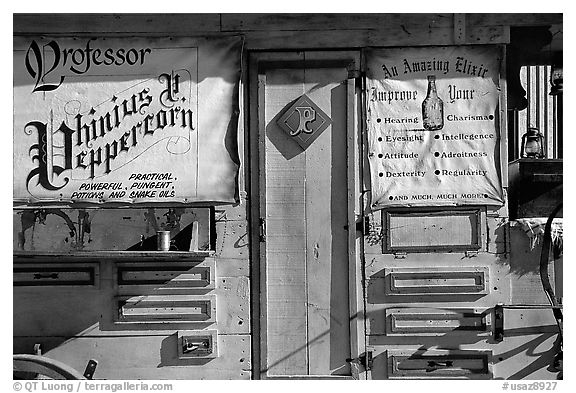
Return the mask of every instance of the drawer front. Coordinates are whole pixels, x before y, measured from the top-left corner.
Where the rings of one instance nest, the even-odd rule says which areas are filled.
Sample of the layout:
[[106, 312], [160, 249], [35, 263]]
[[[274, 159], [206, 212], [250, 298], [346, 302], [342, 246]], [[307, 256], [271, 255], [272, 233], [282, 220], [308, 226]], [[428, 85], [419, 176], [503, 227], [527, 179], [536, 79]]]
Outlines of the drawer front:
[[404, 269], [400, 268], [390, 269], [386, 269], [385, 273], [388, 281], [386, 288], [386, 294], [391, 296], [402, 295], [419, 295], [423, 294], [432, 295], [454, 295], [458, 294], [465, 295], [469, 294], [480, 295], [488, 294], [489, 290], [488, 283], [489, 279], [488, 268], [481, 267], [463, 269], [453, 268], [441, 268]]
[[407, 351], [387, 351], [387, 357], [388, 375], [390, 379], [435, 379], [439, 378], [470, 379], [487, 379], [491, 378], [491, 359], [492, 355], [490, 351], [475, 351], [453, 350], [439, 351], [431, 350], [422, 352], [418, 351], [413, 352]]
[[115, 302], [117, 309], [117, 322], [143, 323], [152, 322], [196, 322], [211, 323], [216, 321], [216, 298], [214, 295], [208, 296], [199, 296], [191, 295], [189, 296], [148, 296], [116, 297]]
[[491, 314], [489, 310], [481, 311], [470, 309], [445, 309], [423, 308], [390, 308], [386, 310], [386, 336], [401, 336], [422, 335], [426, 336], [443, 335], [447, 333], [485, 333], [487, 336], [491, 331]]
[[15, 266], [13, 269], [13, 285], [19, 287], [65, 286], [79, 286], [98, 287], [97, 279], [98, 275], [98, 263], [93, 264], [73, 264], [65, 265], [57, 264]]
[[149, 287], [153, 287], [160, 290], [181, 289], [205, 289], [210, 290], [215, 288], [215, 262], [213, 260], [195, 264], [189, 263], [176, 263], [168, 265], [150, 264], [120, 263], [117, 266], [117, 284], [120, 289], [129, 291], [136, 287], [142, 286]]

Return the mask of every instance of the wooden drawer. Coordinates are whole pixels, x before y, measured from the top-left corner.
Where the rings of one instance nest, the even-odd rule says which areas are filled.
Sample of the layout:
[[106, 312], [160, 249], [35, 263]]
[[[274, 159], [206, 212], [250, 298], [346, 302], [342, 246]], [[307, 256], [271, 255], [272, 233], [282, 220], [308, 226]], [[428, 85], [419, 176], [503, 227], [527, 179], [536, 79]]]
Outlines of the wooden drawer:
[[178, 331], [178, 355], [179, 359], [189, 359], [210, 358], [214, 358], [218, 357], [218, 335], [216, 330], [194, 330], [190, 331]]
[[471, 267], [463, 268], [459, 267], [429, 268], [397, 268], [385, 269], [386, 285], [386, 295], [393, 296], [422, 295], [483, 295], [489, 293], [489, 272], [487, 267]]
[[164, 296], [146, 295], [144, 296], [120, 297], [115, 297], [116, 312], [116, 322], [137, 323], [169, 323], [180, 322], [185, 323], [194, 322], [211, 323], [216, 322], [216, 296], [176, 295]]
[[116, 282], [120, 292], [132, 293], [139, 290], [153, 289], [158, 292], [172, 292], [180, 290], [194, 290], [198, 289], [209, 290], [215, 289], [215, 260], [206, 260], [201, 262], [173, 262], [164, 264], [154, 263], [117, 263], [116, 276]]
[[15, 265], [13, 269], [13, 285], [16, 287], [32, 287], [55, 286], [76, 286], [99, 287], [99, 264], [96, 262], [91, 264], [84, 263], [62, 264], [37, 264]]
[[389, 379], [438, 379], [442, 378], [453, 379], [490, 379], [492, 374], [491, 367], [492, 355], [491, 351], [465, 350], [430, 350], [422, 351], [400, 350], [387, 351], [387, 370]]
[[392, 308], [386, 309], [386, 336], [442, 336], [448, 333], [472, 333], [489, 335], [491, 331], [491, 311], [486, 309], [481, 311], [473, 309], [417, 308], [412, 307], [408, 308]]
[[456, 208], [437, 210], [398, 209], [383, 211], [382, 221], [384, 225], [385, 240], [383, 244], [383, 253], [408, 252], [422, 252], [443, 251], [447, 252], [473, 250], [478, 250], [481, 246], [481, 208]]

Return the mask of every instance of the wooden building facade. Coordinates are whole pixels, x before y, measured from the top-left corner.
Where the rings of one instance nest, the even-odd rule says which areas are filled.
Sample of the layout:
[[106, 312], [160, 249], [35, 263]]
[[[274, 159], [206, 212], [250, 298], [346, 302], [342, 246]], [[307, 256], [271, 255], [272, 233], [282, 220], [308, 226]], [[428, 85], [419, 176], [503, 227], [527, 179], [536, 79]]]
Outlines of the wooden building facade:
[[[101, 84], [117, 85], [98, 73], [80, 89], [74, 77], [107, 60], [96, 56], [96, 43], [129, 42], [124, 61], [145, 62], [148, 48], [194, 47], [197, 52], [198, 90], [194, 133], [219, 145], [216, 153], [198, 142], [196, 160], [197, 200], [82, 201], [79, 195], [36, 200], [15, 197], [14, 208], [14, 354], [40, 353], [82, 371], [91, 358], [98, 362], [95, 379], [237, 379], [312, 378], [395, 379], [430, 378], [496, 379], [557, 379], [561, 339], [556, 319], [540, 282], [540, 242], [525, 235], [534, 218], [547, 217], [562, 198], [562, 95], [534, 110], [551, 121], [518, 120], [528, 104], [536, 105], [536, 83], [548, 98], [548, 77], [521, 79], [522, 67], [545, 67], [546, 77], [561, 66], [563, 14], [14, 14], [15, 69], [23, 70], [22, 86], [35, 86], [32, 94], [47, 96], [61, 87], [49, 66], [50, 53], [77, 70], [65, 73], [73, 102], [83, 103], [83, 96], [97, 95]], [[486, 203], [464, 195], [462, 176], [453, 182], [458, 201], [422, 202], [432, 183], [410, 182], [423, 197], [413, 203], [392, 203], [399, 193], [377, 199], [376, 186], [404, 185], [404, 179], [377, 170], [377, 135], [388, 119], [374, 113], [382, 108], [392, 108], [392, 95], [382, 96], [388, 107], [373, 105], [370, 94], [389, 79], [378, 77], [385, 67], [381, 60], [406, 62], [412, 52], [435, 58], [421, 67], [435, 67], [442, 51], [494, 62], [489, 125], [496, 135], [485, 155], [498, 184], [486, 182], [495, 197]], [[549, 124], [547, 157], [521, 159], [523, 128]], [[557, 297], [561, 298], [561, 257], [557, 246], [548, 269]], [[226, 112], [219, 111], [220, 95], [201, 105], [209, 89], [230, 92]], [[159, 230], [171, 231], [172, 249], [155, 251]], [[408, 143], [394, 154], [417, 154]], [[76, 42], [83, 52], [60, 50]], [[22, 113], [29, 127], [34, 107]], [[117, 91], [131, 80], [122, 73]], [[230, 183], [235, 187], [230, 195], [219, 190]], [[140, 133], [117, 139], [118, 146], [132, 138]], [[53, 133], [60, 120], [51, 121], [48, 134]], [[224, 77], [215, 71], [228, 61]], [[397, 173], [417, 173], [418, 169], [398, 169]], [[166, 71], [178, 69], [166, 58]], [[226, 84], [205, 85], [220, 77]], [[38, 182], [54, 186], [53, 180], [38, 178]], [[128, 187], [139, 188], [134, 174]], [[86, 183], [96, 184], [94, 172]], [[426, 93], [419, 90], [418, 106]], [[29, 174], [28, 183], [42, 172]], [[64, 117], [75, 113], [68, 106]], [[383, 69], [369, 68], [373, 61]], [[449, 99], [444, 96], [446, 117]], [[535, 183], [540, 190], [530, 195]]]

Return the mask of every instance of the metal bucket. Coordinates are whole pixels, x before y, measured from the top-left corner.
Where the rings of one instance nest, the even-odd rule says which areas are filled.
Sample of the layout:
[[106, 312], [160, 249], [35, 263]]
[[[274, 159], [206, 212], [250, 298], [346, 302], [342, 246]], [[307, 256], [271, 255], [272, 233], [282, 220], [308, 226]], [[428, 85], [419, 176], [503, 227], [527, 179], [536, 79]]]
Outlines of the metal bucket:
[[170, 238], [170, 231], [157, 231], [157, 250], [160, 251], [169, 251], [171, 239]]

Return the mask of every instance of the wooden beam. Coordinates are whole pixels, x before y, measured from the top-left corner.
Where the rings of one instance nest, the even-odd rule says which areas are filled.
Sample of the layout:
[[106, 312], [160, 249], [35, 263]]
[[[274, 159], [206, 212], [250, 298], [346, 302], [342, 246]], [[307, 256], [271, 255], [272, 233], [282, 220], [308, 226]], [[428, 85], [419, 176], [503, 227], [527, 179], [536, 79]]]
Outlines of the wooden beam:
[[220, 14], [215, 14], [13, 14], [13, 31], [14, 35], [21, 34], [109, 34], [113, 33], [120, 34], [124, 33], [150, 35], [167, 34], [182, 35], [203, 32], [220, 32]]
[[[404, 29], [382, 30], [352, 30], [330, 31], [265, 31], [245, 32], [247, 50], [294, 49], [315, 49], [358, 48], [370, 46], [411, 46], [434, 45], [454, 45], [454, 27], [445, 28], [420, 29], [408, 30]], [[467, 29], [465, 44], [493, 44], [509, 42], [509, 29], [501, 26], [494, 27], [479, 27]]]
[[[308, 31], [379, 30], [405, 30], [410, 35], [415, 30], [431, 31], [440, 28], [454, 28], [454, 14], [282, 14], [213, 14], [13, 14], [13, 34], [43, 34], [50, 35], [75, 34], [79, 35], [88, 34], [110, 35], [117, 34], [155, 35], [164, 34], [177, 36], [204, 33], [233, 33], [275, 31]], [[538, 26], [563, 24], [563, 14], [529, 14], [525, 13], [497, 14], [466, 14], [467, 24], [471, 27], [520, 26]]]
[[390, 28], [405, 28], [409, 30], [419, 28], [428, 28], [451, 27], [453, 23], [451, 14], [348, 14], [279, 14], [222, 14], [222, 32], [272, 31], [278, 31], [283, 30], [287, 31], [340, 30], [357, 30]]
[[469, 14], [466, 14], [468, 26], [539, 26], [563, 23], [563, 14], [559, 13], [532, 13], [534, 14], [526, 13], [489, 14], [481, 13], [473, 13]]

